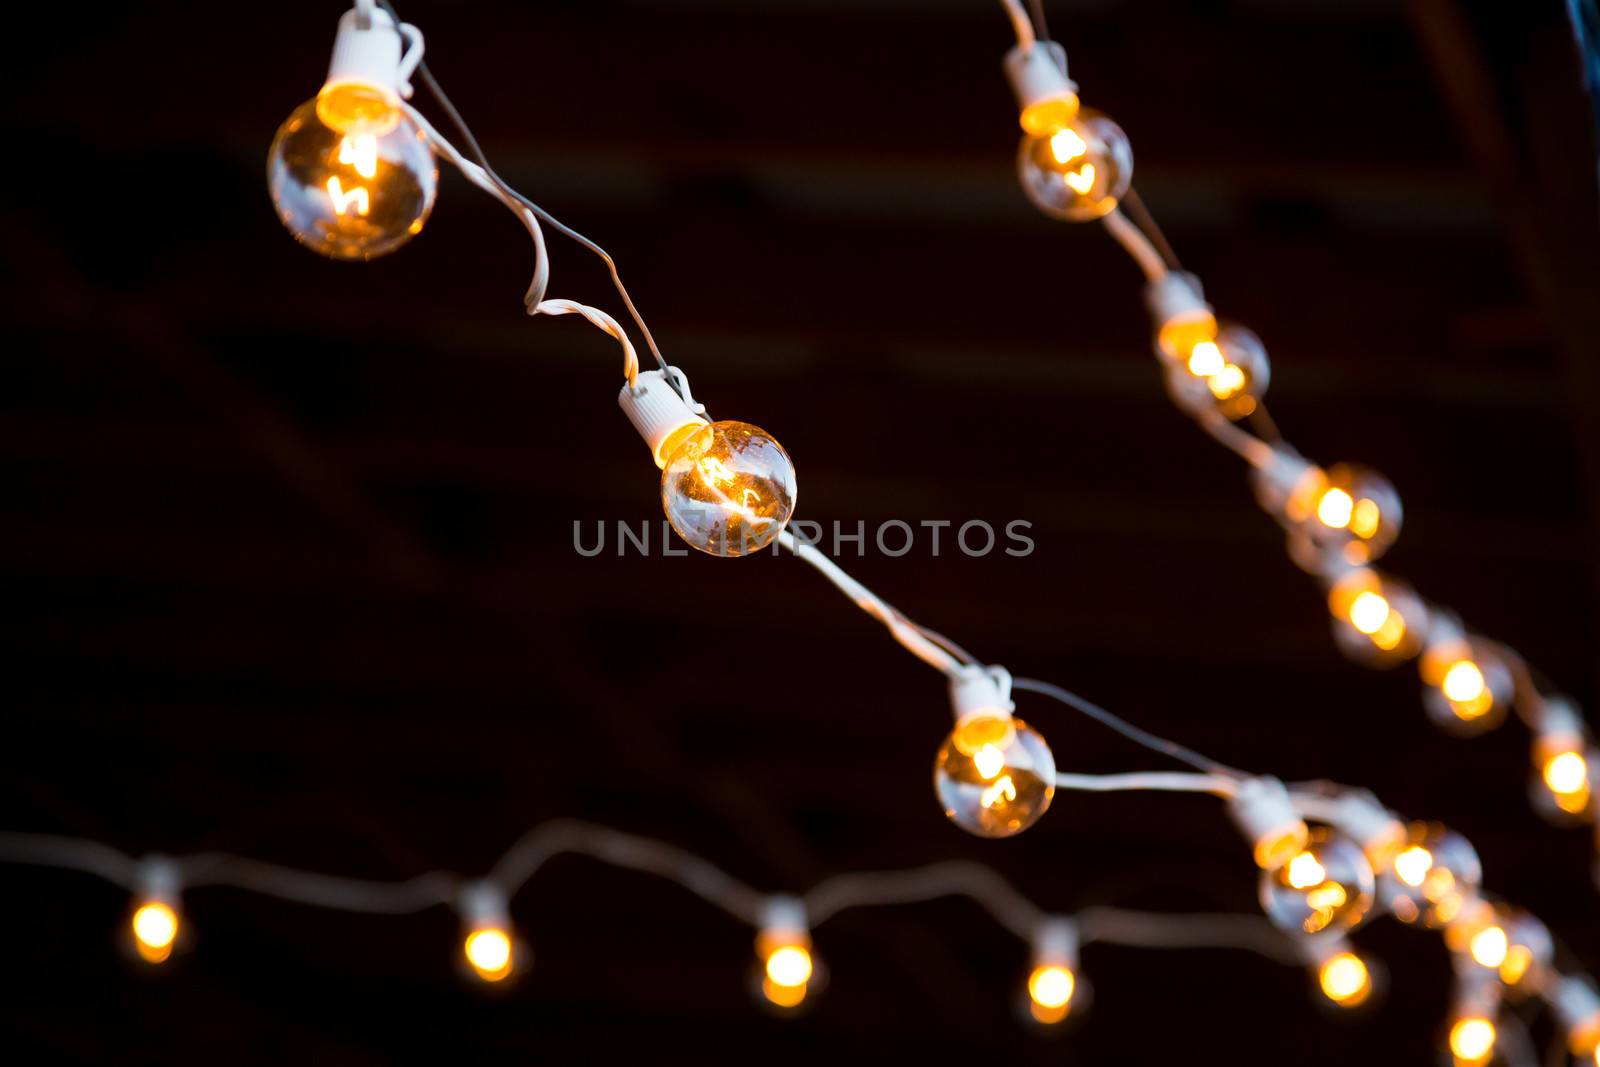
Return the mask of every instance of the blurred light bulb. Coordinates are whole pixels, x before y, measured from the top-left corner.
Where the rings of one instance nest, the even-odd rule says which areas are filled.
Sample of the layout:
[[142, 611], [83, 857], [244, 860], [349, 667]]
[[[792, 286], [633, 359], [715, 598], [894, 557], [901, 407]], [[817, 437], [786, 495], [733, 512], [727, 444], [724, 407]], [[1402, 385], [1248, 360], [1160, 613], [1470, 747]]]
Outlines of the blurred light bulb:
[[1342, 951], [1323, 961], [1319, 968], [1318, 977], [1320, 987], [1325, 996], [1340, 1007], [1353, 1008], [1365, 1002], [1372, 992], [1372, 983], [1369, 969], [1363, 960], [1353, 952]]
[[1353, 659], [1378, 666], [1389, 665], [1416, 654], [1420, 650], [1426, 627], [1426, 612], [1420, 599], [1408, 585], [1365, 567], [1354, 567], [1337, 577], [1330, 585], [1328, 603], [1333, 618], [1335, 638], [1341, 649]]
[[1193, 375], [1204, 378], [1217, 374], [1223, 369], [1226, 363], [1219, 347], [1214, 341], [1204, 340], [1195, 344], [1191, 350], [1187, 365], [1189, 372]]
[[1481, 864], [1473, 847], [1461, 836], [1436, 824], [1414, 823], [1407, 827], [1406, 842], [1394, 854], [1387, 868], [1378, 873], [1379, 899], [1401, 920], [1408, 923], [1422, 922], [1431, 927], [1446, 926], [1458, 917], [1465, 902], [1475, 895], [1481, 883]]
[[158, 900], [148, 900], [136, 908], [131, 917], [131, 928], [137, 953], [147, 962], [154, 964], [164, 962], [171, 956], [179, 931], [179, 917], [174, 908], [166, 902]]
[[938, 751], [935, 767], [935, 789], [948, 818], [963, 829], [984, 837], [1003, 837], [1016, 834], [1034, 823], [1049, 806], [1055, 790], [1055, 763], [1043, 738], [1022, 721], [1004, 712], [979, 713], [961, 720]]
[[1489, 642], [1461, 634], [1455, 623], [1447, 621], [1433, 628], [1419, 664], [1420, 675], [1428, 688], [1425, 692], [1425, 705], [1431, 718], [1443, 728], [1456, 733], [1479, 733], [1494, 727], [1503, 719], [1513, 692], [1513, 679], [1504, 661]]
[[1055, 217], [1075, 221], [1103, 217], [1115, 208], [1131, 183], [1132, 165], [1131, 145], [1122, 129], [1101, 113], [1074, 107], [1070, 113], [1062, 107], [1049, 114], [1024, 112], [1025, 133], [1018, 156], [1019, 178], [1026, 194], [1040, 209]]
[[777, 441], [761, 429], [747, 423], [726, 421], [699, 425], [670, 446], [662, 473], [661, 492], [665, 513], [675, 531], [692, 547], [718, 557], [746, 556], [771, 544], [791, 519], [798, 491], [792, 462]]
[[1486, 1064], [1492, 1058], [1497, 1035], [1494, 1025], [1489, 1019], [1477, 1015], [1457, 1019], [1449, 1032], [1449, 1049], [1459, 1064], [1470, 1065]]
[[1275, 870], [1263, 871], [1260, 877], [1260, 896], [1263, 909], [1271, 921], [1285, 930], [1311, 934], [1331, 929], [1349, 929], [1361, 921], [1374, 901], [1375, 875], [1362, 849], [1349, 839], [1320, 828], [1312, 832], [1304, 848]]
[[1465, 954], [1477, 966], [1494, 973], [1506, 987], [1517, 988], [1530, 973], [1549, 965], [1554, 956], [1554, 941], [1545, 925], [1525, 910], [1479, 900], [1464, 905], [1461, 914], [1446, 928], [1446, 943], [1453, 951]]
[[[385, 111], [346, 102], [330, 108], [321, 97], [299, 107], [280, 128], [269, 152], [267, 176], [270, 195], [281, 220], [297, 240], [310, 249], [336, 259], [368, 260], [391, 251], [421, 231], [433, 205], [438, 184], [435, 160], [419, 128], [395, 105]], [[352, 98], [360, 87], [345, 85], [336, 90], [341, 98]]]
[[514, 951], [511, 935], [506, 929], [498, 927], [484, 927], [470, 931], [464, 942], [464, 954], [477, 977], [487, 982], [498, 982], [513, 973]]
[[1030, 1002], [1030, 1010], [1034, 1018], [1041, 1023], [1054, 1024], [1067, 1017], [1076, 985], [1076, 977], [1069, 967], [1058, 964], [1036, 966], [1029, 975], [1027, 986]]
[[1569, 750], [1552, 755], [1544, 764], [1543, 779], [1553, 793], [1564, 796], [1570, 796], [1587, 794], [1589, 787], [1589, 774], [1587, 761], [1581, 752]]
[[1378, 558], [1393, 544], [1401, 529], [1402, 510], [1398, 495], [1386, 479], [1366, 467], [1340, 463], [1323, 470], [1312, 466], [1288, 495], [1285, 505], [1285, 519], [1317, 549], [1337, 552], [1348, 564], [1366, 564]]
[[764, 907], [761, 926], [754, 945], [760, 965], [757, 986], [769, 1005], [785, 1010], [799, 1007], [820, 977], [819, 968], [811, 953], [811, 940], [807, 930], [804, 905], [797, 897], [777, 896], [768, 899]]

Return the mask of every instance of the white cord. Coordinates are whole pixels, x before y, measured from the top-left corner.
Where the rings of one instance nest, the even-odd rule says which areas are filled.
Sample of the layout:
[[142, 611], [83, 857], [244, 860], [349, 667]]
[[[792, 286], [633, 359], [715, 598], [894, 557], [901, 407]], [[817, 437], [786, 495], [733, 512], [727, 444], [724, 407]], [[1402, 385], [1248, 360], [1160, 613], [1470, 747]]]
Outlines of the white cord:
[[784, 530], [778, 537], [779, 544], [815, 568], [855, 603], [858, 608], [880, 621], [901, 645], [925, 662], [949, 676], [956, 677], [965, 663], [925, 634], [915, 623], [850, 576], [834, 562], [808, 542], [795, 536], [792, 531]]
[[639, 363], [636, 352], [626, 333], [616, 319], [601, 310], [574, 301], [563, 299], [546, 299], [539, 303], [530, 313], [557, 316], [569, 314], [577, 314], [616, 339], [622, 345], [624, 356], [624, 373], [629, 387], [636, 387], [639, 370]]
[[1309, 962], [1305, 942], [1286, 934], [1261, 918], [1239, 914], [1152, 914], [1093, 906], [1075, 917], [1080, 946], [1098, 942], [1136, 947], [1189, 948], [1237, 948], [1255, 953], [1275, 962], [1290, 966], [1304, 966]]
[[1237, 791], [1237, 780], [1227, 776], [1168, 772], [1141, 772], [1104, 775], [1088, 775], [1061, 772], [1056, 775], [1055, 784], [1060, 789], [1091, 792], [1130, 791], [1173, 791], [1207, 793], [1224, 797], [1233, 797]]
[[1149, 281], [1158, 281], [1167, 274], [1168, 269], [1161, 255], [1146, 235], [1123, 214], [1119, 208], [1114, 208], [1101, 219], [1105, 228], [1136, 262]]
[[1025, 51], [1031, 50], [1036, 42], [1036, 34], [1031, 21], [1020, 0], [999, 0], [1011, 21], [1017, 40], [1018, 47]]

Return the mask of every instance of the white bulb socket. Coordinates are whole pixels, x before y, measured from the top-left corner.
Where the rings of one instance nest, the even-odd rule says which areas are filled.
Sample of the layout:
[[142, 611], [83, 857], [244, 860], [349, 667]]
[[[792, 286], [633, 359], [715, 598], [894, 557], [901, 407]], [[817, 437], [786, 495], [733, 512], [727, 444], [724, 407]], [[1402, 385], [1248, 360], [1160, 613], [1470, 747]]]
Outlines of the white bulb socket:
[[631, 423], [648, 445], [658, 468], [665, 468], [671, 453], [687, 434], [683, 431], [708, 424], [708, 420], [694, 412], [672, 385], [662, 370], [640, 372], [633, 385], [624, 385], [618, 396], [618, 403]]
[[1214, 318], [1214, 310], [1204, 298], [1201, 280], [1192, 273], [1181, 271], [1168, 271], [1163, 276], [1148, 283], [1144, 291], [1146, 306], [1158, 329], [1166, 325]]
[[1067, 62], [1065, 50], [1059, 43], [1052, 41], [1040, 41], [1030, 48], [1014, 47], [1004, 56], [1003, 67], [1021, 110], [1025, 112], [1034, 107], [1059, 101], [1076, 103], [1078, 86], [1067, 76]]
[[1600, 1037], [1600, 993], [1587, 977], [1564, 976], [1547, 986], [1542, 995], [1553, 1011], [1560, 1027], [1567, 1033], [1573, 1052], [1580, 1054], [1591, 1051]]
[[498, 885], [485, 881], [469, 882], [461, 888], [458, 896], [457, 907], [465, 926], [470, 930], [494, 928], [510, 931], [511, 927], [509, 904], [506, 894]]
[[1064, 916], [1049, 916], [1041, 921], [1035, 929], [1032, 940], [1032, 959], [1035, 968], [1054, 966], [1076, 971], [1078, 966], [1079, 937], [1076, 925], [1072, 919]]
[[789, 895], [776, 895], [766, 899], [762, 905], [760, 916], [760, 931], [764, 939], [771, 939], [774, 944], [806, 943], [809, 939], [809, 925], [805, 904], [800, 898]]
[[1536, 727], [1539, 748], [1553, 751], [1584, 751], [1588, 744], [1582, 720], [1575, 706], [1564, 697], [1546, 697], [1540, 705]]
[[177, 911], [181, 890], [181, 875], [177, 863], [168, 857], [160, 855], [151, 855], [140, 860], [135, 873], [135, 892], [141, 903], [161, 903]]
[[1308, 839], [1308, 829], [1296, 810], [1288, 790], [1279, 779], [1264, 776], [1241, 780], [1234, 795], [1229, 801], [1229, 813], [1252, 847], [1257, 864], [1264, 869], [1274, 869], [1289, 859]]
[[364, 12], [353, 7], [340, 18], [324, 90], [347, 84], [374, 89], [386, 95], [397, 109], [401, 99], [412, 95], [408, 79], [422, 58], [421, 32], [407, 23], [398, 26], [388, 12], [374, 6]]
[[1260, 506], [1284, 523], [1289, 523], [1287, 512], [1288, 503], [1302, 484], [1315, 475], [1318, 468], [1288, 446], [1280, 444], [1273, 447], [1271, 457], [1252, 471], [1252, 481]]
[[1010, 718], [1015, 706], [1010, 699], [1010, 675], [1002, 669], [968, 664], [950, 679], [949, 689], [952, 706], [958, 727], [971, 720], [984, 717]]

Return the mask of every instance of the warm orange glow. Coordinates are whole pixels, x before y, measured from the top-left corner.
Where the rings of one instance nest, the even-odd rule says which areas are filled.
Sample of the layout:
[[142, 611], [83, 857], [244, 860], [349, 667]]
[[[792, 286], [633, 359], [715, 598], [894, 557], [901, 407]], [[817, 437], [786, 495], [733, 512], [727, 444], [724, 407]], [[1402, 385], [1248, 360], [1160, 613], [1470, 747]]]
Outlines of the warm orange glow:
[[1348, 614], [1352, 626], [1363, 634], [1371, 636], [1377, 634], [1390, 618], [1391, 610], [1388, 601], [1378, 593], [1367, 591], [1359, 594], [1351, 603]]
[[1327, 879], [1327, 871], [1310, 851], [1302, 851], [1289, 862], [1287, 872], [1287, 884], [1293, 888], [1306, 889], [1319, 885]]
[[1005, 761], [1003, 753], [992, 744], [984, 744], [973, 756], [973, 762], [980, 777], [985, 780], [992, 780], [1003, 770]]
[[1220, 400], [1226, 400], [1238, 394], [1247, 384], [1247, 379], [1243, 370], [1235, 364], [1227, 363], [1209, 378], [1207, 384], [1213, 395]]
[[1340, 488], [1329, 488], [1322, 495], [1317, 505], [1316, 512], [1318, 520], [1330, 529], [1345, 529], [1350, 525], [1355, 503], [1349, 493]]
[[1057, 163], [1064, 166], [1081, 158], [1088, 152], [1088, 145], [1077, 132], [1069, 128], [1064, 128], [1051, 135], [1049, 143], [1052, 156]]
[[1440, 688], [1455, 715], [1460, 719], [1469, 721], [1481, 717], [1491, 709], [1493, 701], [1481, 669], [1470, 660], [1463, 659], [1455, 662], [1446, 670], [1440, 683]]
[[1064, 172], [1062, 176], [1063, 181], [1075, 192], [1081, 196], [1086, 195], [1092, 190], [1096, 179], [1096, 169], [1093, 163], [1083, 162], [1077, 170]]
[[813, 969], [813, 964], [809, 953], [805, 948], [795, 945], [789, 945], [778, 948], [767, 958], [765, 969], [768, 979], [777, 984], [784, 987], [802, 986], [810, 979]]
[[1395, 856], [1392, 866], [1398, 878], [1405, 884], [1415, 888], [1421, 887], [1434, 863], [1432, 854], [1426, 849], [1420, 846], [1411, 846]]
[[1496, 1038], [1496, 1031], [1492, 1021], [1482, 1017], [1467, 1017], [1456, 1021], [1449, 1034], [1449, 1046], [1452, 1054], [1461, 1062], [1474, 1065], [1487, 1063], [1493, 1054]]
[[1033, 136], [1044, 136], [1064, 129], [1076, 118], [1081, 104], [1074, 93], [1052, 99], [1036, 102], [1023, 109], [1020, 115], [1020, 123], [1024, 131]]
[[1582, 754], [1576, 751], [1568, 750], [1553, 755], [1544, 764], [1543, 779], [1550, 790], [1559, 796], [1567, 796], [1588, 793], [1589, 788], [1587, 763]]
[[1304, 848], [1310, 833], [1303, 822], [1290, 829], [1282, 832], [1276, 836], [1263, 837], [1254, 844], [1253, 854], [1257, 865], [1264, 870], [1275, 870], [1287, 862]]
[[400, 116], [398, 102], [378, 88], [354, 83], [326, 85], [318, 94], [316, 111], [319, 119], [328, 127], [341, 134], [357, 133], [379, 135], [391, 130], [398, 124]]
[[1203, 342], [1215, 342], [1218, 329], [1214, 315], [1208, 310], [1200, 309], [1186, 315], [1170, 319], [1162, 324], [1158, 333], [1158, 345], [1167, 356], [1187, 363], [1195, 347]]
[[1061, 965], [1041, 965], [1032, 971], [1028, 980], [1028, 991], [1032, 1004], [1048, 1013], [1061, 1013], [1057, 1017], [1063, 1017], [1075, 990], [1075, 976], [1069, 968]]
[[169, 958], [172, 952], [179, 928], [178, 916], [170, 906], [160, 901], [149, 901], [137, 908], [132, 916], [131, 925], [135, 941], [135, 947], [141, 957], [151, 963], [160, 963]]
[[332, 205], [336, 215], [343, 217], [353, 204], [357, 215], [364, 217], [370, 213], [370, 198], [366, 187], [356, 185], [346, 192], [343, 187], [339, 177], [335, 175], [327, 178], [326, 187]]
[[479, 978], [489, 982], [500, 981], [511, 974], [513, 963], [513, 947], [509, 932], [497, 927], [485, 927], [473, 931], [466, 939], [464, 946], [465, 956]]
[[1191, 350], [1187, 365], [1190, 372], [1198, 377], [1208, 377], [1221, 371], [1226, 363], [1218, 345], [1213, 340], [1202, 340], [1194, 345]]
[[1372, 992], [1369, 969], [1361, 958], [1350, 952], [1342, 952], [1324, 961], [1319, 969], [1319, 983], [1324, 994], [1335, 1003], [1343, 1007], [1354, 1007], [1364, 1002]]
[[1363, 498], [1355, 502], [1349, 526], [1350, 531], [1361, 538], [1370, 538], [1377, 533], [1381, 524], [1381, 511], [1377, 503], [1371, 499]]
[[1479, 965], [1492, 969], [1498, 969], [1506, 960], [1510, 946], [1508, 937], [1504, 929], [1497, 925], [1488, 925], [1476, 932], [1469, 941], [1469, 950], [1472, 957]]
[[364, 178], [373, 179], [377, 172], [378, 151], [377, 138], [369, 133], [360, 135], [347, 135], [341, 139], [337, 157], [339, 163], [352, 167]]

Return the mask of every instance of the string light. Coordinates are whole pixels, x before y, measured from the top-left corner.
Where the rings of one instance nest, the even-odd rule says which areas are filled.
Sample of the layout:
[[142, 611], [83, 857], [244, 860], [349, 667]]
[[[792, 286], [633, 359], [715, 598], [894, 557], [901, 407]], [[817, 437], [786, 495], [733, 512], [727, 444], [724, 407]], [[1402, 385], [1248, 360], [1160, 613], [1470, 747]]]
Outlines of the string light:
[[1556, 821], [1571, 821], [1589, 815], [1594, 801], [1593, 783], [1596, 758], [1575, 707], [1564, 698], [1552, 698], [1544, 702], [1532, 749], [1532, 759], [1535, 773], [1532, 792], [1536, 809]]
[[422, 39], [415, 27], [396, 24], [387, 12], [370, 9], [347, 11], [340, 20], [327, 82], [316, 98], [297, 108], [279, 129], [269, 152], [267, 176], [270, 195], [282, 222], [305, 247], [336, 259], [368, 260], [392, 251], [422, 230], [437, 193], [437, 169], [425, 138], [402, 106], [402, 98], [411, 95], [406, 79], [422, 57]]
[[1080, 107], [1075, 85], [1067, 75], [1065, 51], [1052, 42], [1042, 42], [1034, 47], [1013, 49], [1005, 58], [1005, 68], [1020, 106], [1019, 121], [1024, 134], [1018, 152], [1018, 171], [1024, 190], [1040, 209], [1062, 219], [1079, 220], [1098, 218], [1111, 212], [1130, 186], [1133, 165], [1130, 142], [1119, 126], [1103, 114]]
[[1029, 827], [1048, 809], [1055, 792], [1057, 776], [1053, 757], [1042, 737], [1024, 722], [1011, 716], [1010, 676], [999, 669], [968, 667], [959, 671], [949, 686], [957, 723], [936, 755], [934, 777], [936, 793], [948, 818], [964, 830], [985, 837], [1008, 837]]
[[162, 964], [171, 957], [178, 942], [182, 927], [179, 908], [180, 874], [176, 864], [164, 857], [150, 857], [139, 863], [135, 901], [129, 917], [129, 930], [134, 951], [148, 964]]
[[1482, 900], [1472, 900], [1447, 928], [1445, 934], [1447, 946], [1480, 968], [1495, 975], [1507, 988], [1516, 989], [1527, 979], [1542, 972], [1551, 963], [1554, 953], [1553, 941], [1547, 928], [1535, 917], [1521, 909]]
[[792, 896], [775, 896], [766, 901], [755, 947], [759, 965], [758, 983], [761, 994], [772, 1007], [787, 1011], [799, 1008], [820, 980], [820, 968], [813, 956], [804, 901]]
[[1378, 886], [1382, 902], [1400, 921], [1436, 927], [1446, 926], [1460, 914], [1465, 903], [1475, 896], [1482, 880], [1481, 862], [1471, 844], [1463, 837], [1437, 823], [1414, 823], [1407, 827], [1406, 840], [1379, 873]]
[[1032, 943], [1032, 966], [1026, 982], [1029, 1014], [1037, 1022], [1048, 1026], [1060, 1023], [1068, 1017], [1078, 985], [1077, 970], [1078, 937], [1075, 925], [1069, 917], [1053, 916], [1040, 924]]
[[1373, 983], [1370, 969], [1365, 961], [1353, 951], [1343, 950], [1330, 955], [1320, 963], [1317, 974], [1319, 988], [1327, 999], [1342, 1009], [1351, 1009], [1361, 1006], [1369, 1000], [1373, 992]]
[[1257, 866], [1266, 872], [1277, 871], [1305, 849], [1310, 837], [1310, 832], [1283, 782], [1271, 777], [1254, 777], [1241, 782], [1229, 803], [1230, 814], [1252, 847], [1252, 855]]
[[461, 889], [459, 907], [463, 922], [462, 955], [471, 973], [484, 983], [499, 983], [511, 977], [518, 967], [526, 965], [526, 959], [519, 959], [518, 947], [513, 934], [506, 894], [496, 886], [486, 881], [469, 883]]
[[1419, 673], [1426, 687], [1424, 704], [1431, 718], [1443, 728], [1454, 733], [1471, 735], [1490, 730], [1505, 718], [1512, 690], [1512, 677], [1507, 666], [1490, 642], [1469, 636], [1448, 615], [1434, 619], [1419, 661]]
[[1268, 918], [1283, 929], [1308, 934], [1351, 929], [1363, 919], [1374, 901], [1375, 875], [1361, 848], [1345, 837], [1320, 828], [1311, 833], [1305, 845], [1277, 869], [1262, 871], [1259, 880], [1261, 904]]
[[1336, 643], [1352, 659], [1378, 666], [1390, 665], [1418, 655], [1427, 631], [1428, 616], [1422, 601], [1409, 585], [1364, 566], [1348, 568], [1330, 579], [1327, 602], [1332, 616]]

